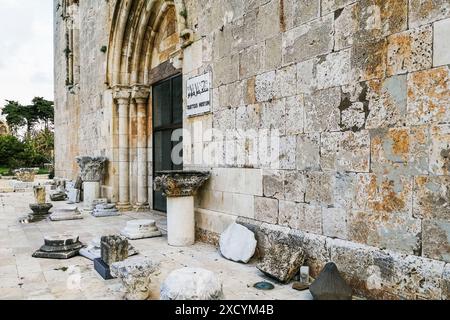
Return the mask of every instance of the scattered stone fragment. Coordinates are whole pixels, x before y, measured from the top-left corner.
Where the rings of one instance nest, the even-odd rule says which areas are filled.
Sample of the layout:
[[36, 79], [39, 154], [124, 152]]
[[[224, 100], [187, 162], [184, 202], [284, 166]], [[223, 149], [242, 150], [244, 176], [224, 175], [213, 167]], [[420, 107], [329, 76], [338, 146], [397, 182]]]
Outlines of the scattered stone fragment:
[[220, 300], [224, 298], [221, 281], [215, 273], [201, 268], [184, 268], [173, 271], [166, 279], [161, 286], [160, 299], [163, 300]]
[[96, 205], [92, 213], [93, 216], [96, 217], [108, 217], [121, 215], [115, 204], [99, 204], [97, 205]]
[[70, 207], [59, 209], [58, 209], [53, 213], [50, 216], [50, 220], [54, 221], [58, 221], [75, 220], [83, 219], [83, 217], [81, 213], [76, 206], [72, 206], [74, 207]]
[[158, 237], [162, 236], [161, 231], [157, 228], [155, 220], [136, 220], [128, 221], [126, 226], [121, 232], [121, 234], [131, 240], [135, 240], [149, 238]]
[[234, 223], [224, 231], [220, 237], [220, 250], [222, 255], [226, 258], [233, 261], [248, 263], [253, 256], [255, 252], [257, 243], [254, 233], [244, 226]]
[[[101, 239], [100, 237], [96, 237], [89, 243], [87, 247], [81, 249], [80, 251], [80, 255], [92, 261], [96, 259], [101, 258]], [[130, 257], [138, 254], [139, 252], [130, 244], [129, 243], [128, 250], [128, 256]]]
[[80, 201], [80, 190], [78, 189], [73, 188], [69, 188], [68, 191], [68, 203], [71, 204], [79, 203]]
[[292, 288], [299, 291], [303, 291], [309, 289], [310, 286], [311, 285], [300, 282], [294, 282], [292, 286]]
[[159, 264], [147, 258], [139, 257], [134, 258], [129, 258], [121, 262], [116, 262], [111, 265], [111, 275], [116, 278], [120, 279], [125, 289], [125, 300], [145, 300], [149, 298], [150, 294], [149, 284], [151, 283], [151, 275], [155, 273], [159, 268]]
[[258, 269], [269, 276], [274, 278], [283, 283], [286, 283], [292, 280], [298, 271], [304, 260], [304, 254], [302, 249], [294, 247], [281, 243], [277, 243], [266, 249], [265, 255], [262, 261], [257, 266]]
[[117, 235], [111, 235], [109, 236], [105, 236], [101, 237], [101, 258], [106, 264], [110, 266], [113, 262], [119, 262], [125, 260], [128, 256], [128, 248], [129, 244], [127, 239], [121, 236]]
[[312, 295], [315, 300], [352, 300], [352, 290], [340, 274], [337, 267], [334, 262], [328, 262], [315, 281], [311, 284], [310, 289]]
[[61, 259], [68, 259], [75, 256], [79, 254], [79, 250], [84, 246], [79, 240], [79, 236], [71, 235], [59, 235], [55, 236], [44, 236], [44, 245], [32, 255], [35, 258]]
[[56, 202], [61, 201], [65, 201], [67, 198], [67, 196], [64, 190], [61, 189], [54, 192], [50, 193], [50, 200]]

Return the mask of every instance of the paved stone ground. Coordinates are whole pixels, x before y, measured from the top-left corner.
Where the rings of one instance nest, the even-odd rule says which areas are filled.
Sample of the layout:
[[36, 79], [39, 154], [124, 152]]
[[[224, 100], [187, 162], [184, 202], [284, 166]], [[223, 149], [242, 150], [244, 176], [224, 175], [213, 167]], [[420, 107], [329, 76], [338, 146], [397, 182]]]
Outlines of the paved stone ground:
[[[58, 233], [77, 233], [83, 243], [87, 243], [96, 236], [116, 233], [125, 226], [127, 220], [138, 218], [155, 218], [161, 229], [165, 229], [165, 217], [154, 213], [127, 213], [119, 217], [99, 218], [87, 216], [82, 220], [58, 222], [43, 221], [30, 224], [19, 224], [20, 218], [26, 216], [29, 211], [28, 206], [33, 200], [32, 192], [23, 193], [0, 193], [0, 299], [85, 299], [94, 300], [122, 298], [121, 286], [118, 280], [105, 281], [94, 271], [92, 261], [79, 256], [68, 260], [52, 260], [31, 258], [32, 253], [42, 245], [44, 235]], [[166, 237], [131, 241], [141, 254], [161, 262], [161, 271], [152, 281], [152, 299], [159, 299], [159, 285], [171, 271], [183, 267], [202, 267], [218, 273], [223, 282], [226, 299], [311, 299], [310, 292], [299, 292], [292, 289], [290, 285], [275, 284], [275, 290], [265, 292], [254, 289], [253, 284], [266, 278], [251, 264], [246, 265], [229, 261], [221, 257], [217, 249], [213, 246], [201, 243], [189, 248], [176, 248], [168, 246]], [[55, 207], [66, 206], [65, 202], [54, 203]], [[5, 183], [0, 180], [0, 185]]]

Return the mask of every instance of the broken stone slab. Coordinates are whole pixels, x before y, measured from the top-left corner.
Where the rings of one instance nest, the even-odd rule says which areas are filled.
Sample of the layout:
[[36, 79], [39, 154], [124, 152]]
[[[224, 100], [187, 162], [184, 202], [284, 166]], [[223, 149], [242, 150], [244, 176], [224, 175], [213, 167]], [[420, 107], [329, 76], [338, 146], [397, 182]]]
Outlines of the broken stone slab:
[[58, 235], [54, 236], [44, 236], [44, 245], [31, 256], [35, 258], [60, 259], [68, 259], [77, 255], [78, 255], [80, 250], [84, 245], [79, 241], [79, 237], [74, 235]]
[[310, 285], [310, 291], [315, 301], [316, 300], [352, 300], [352, 295], [353, 293], [351, 288], [341, 276], [335, 263], [329, 261], [325, 266], [315, 281]]
[[303, 250], [299, 248], [290, 246], [283, 243], [276, 243], [267, 248], [264, 256], [261, 262], [257, 264], [257, 269], [258, 269], [265, 274], [283, 283], [287, 283], [293, 279], [302, 264], [303, 264], [305, 257]]
[[125, 237], [118, 235], [111, 235], [107, 236], [101, 236], [101, 242], [100, 246], [101, 250], [101, 258], [109, 267], [113, 263], [122, 261], [128, 258], [128, 249], [129, 245], [128, 241]]
[[59, 209], [58, 209], [53, 213], [50, 216], [50, 220], [55, 221], [59, 221], [76, 220], [83, 219], [83, 217], [81, 213], [76, 206], [71, 207]]
[[208, 270], [200, 268], [184, 268], [173, 271], [164, 281], [161, 287], [160, 296], [160, 300], [219, 300], [224, 299], [222, 282], [216, 274]]
[[240, 262], [248, 263], [253, 256], [255, 252], [257, 244], [254, 233], [244, 226], [234, 223], [233, 223], [224, 231], [220, 237], [220, 242], [219, 240], [221, 254], [226, 258], [233, 261]]
[[157, 228], [155, 220], [146, 219], [141, 220], [136, 220], [128, 221], [126, 226], [121, 232], [121, 234], [131, 240], [135, 240], [149, 238], [158, 237], [162, 236], [161, 231]]
[[[87, 247], [81, 249], [80, 251], [80, 255], [92, 261], [96, 259], [101, 258], [101, 237], [96, 237], [89, 243]], [[138, 254], [139, 252], [130, 244], [129, 243], [128, 250], [128, 257], [130, 257]]]
[[125, 289], [125, 300], [145, 300], [149, 298], [150, 294], [149, 286], [151, 282], [151, 275], [159, 270], [159, 263], [156, 263], [149, 259], [144, 257], [137, 257], [133, 258], [129, 258], [120, 262], [113, 263], [110, 268], [111, 276], [120, 279]]
[[56, 202], [60, 201], [64, 201], [68, 198], [67, 197], [66, 193], [62, 190], [57, 190], [57, 191], [50, 193], [50, 200]]

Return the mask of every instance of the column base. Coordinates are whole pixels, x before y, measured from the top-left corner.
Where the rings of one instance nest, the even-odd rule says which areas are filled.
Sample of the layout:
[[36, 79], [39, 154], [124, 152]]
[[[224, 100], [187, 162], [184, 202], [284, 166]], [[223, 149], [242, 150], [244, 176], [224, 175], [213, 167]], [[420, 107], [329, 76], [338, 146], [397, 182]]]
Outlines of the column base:
[[133, 206], [134, 211], [137, 212], [146, 212], [150, 211], [150, 207], [148, 203], [140, 204], [138, 203]]
[[117, 209], [121, 212], [125, 212], [132, 211], [133, 208], [130, 203], [117, 203], [116, 208], [117, 206]]

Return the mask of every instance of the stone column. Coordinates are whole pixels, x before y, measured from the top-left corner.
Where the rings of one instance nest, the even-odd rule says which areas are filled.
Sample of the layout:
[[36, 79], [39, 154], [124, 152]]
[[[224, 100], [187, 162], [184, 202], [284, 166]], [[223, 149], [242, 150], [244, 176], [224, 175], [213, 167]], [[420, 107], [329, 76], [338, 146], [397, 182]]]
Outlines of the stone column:
[[131, 209], [130, 200], [129, 171], [129, 115], [130, 95], [130, 91], [126, 89], [117, 89], [115, 93], [114, 97], [118, 106], [119, 130], [119, 155], [118, 153], [119, 160], [119, 201], [116, 207], [121, 211], [128, 211]]
[[84, 211], [91, 211], [94, 209], [93, 204], [94, 200], [99, 199], [101, 194], [100, 189], [100, 184], [104, 174], [105, 164], [107, 159], [104, 157], [94, 157], [85, 156], [81, 157], [77, 157], [76, 160], [81, 170], [81, 178], [83, 182], [84, 198]]
[[148, 202], [148, 182], [147, 159], [147, 112], [149, 92], [149, 88], [144, 86], [136, 86], [133, 91], [133, 97], [137, 105], [137, 155], [138, 171], [137, 176], [138, 187], [137, 202], [135, 206], [135, 211], [146, 211], [150, 209]]
[[167, 198], [167, 220], [168, 242], [169, 246], [192, 246], [195, 242], [195, 228], [194, 197], [198, 190], [209, 178], [211, 173], [205, 172], [183, 171], [167, 171], [158, 173], [154, 181], [156, 191], [162, 191]]

